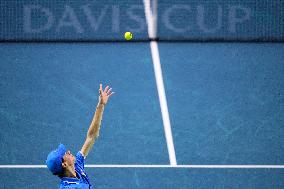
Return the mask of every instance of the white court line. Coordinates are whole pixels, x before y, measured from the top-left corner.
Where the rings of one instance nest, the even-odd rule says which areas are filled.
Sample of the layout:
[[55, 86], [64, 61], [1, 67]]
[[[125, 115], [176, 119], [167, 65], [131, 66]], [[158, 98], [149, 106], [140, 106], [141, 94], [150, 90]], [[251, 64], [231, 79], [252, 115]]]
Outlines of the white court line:
[[[154, 69], [157, 87], [161, 110], [164, 129], [167, 145], [170, 163], [170, 165], [175, 166], [177, 165], [175, 152], [172, 134], [170, 121], [167, 103], [165, 91], [164, 86], [162, 73], [158, 48], [157, 42], [151, 40], [150, 44], [151, 50]], [[151, 39], [157, 38], [156, 37], [156, 26], [155, 22], [157, 15], [156, 11], [153, 17], [153, 13], [151, 10], [150, 4], [150, 0], [144, 0], [144, 7], [146, 19], [148, 27], [148, 34]]]
[[[196, 169], [284, 169], [284, 165], [173, 165], [125, 165], [114, 165], [108, 164], [110, 165], [106, 165], [100, 164], [102, 165], [94, 164], [86, 164], [85, 167], [90, 168], [177, 168]], [[0, 165], [0, 169], [11, 169], [16, 168], [14, 169], [27, 168], [47, 168], [46, 165]]]
[[157, 44], [157, 43], [153, 41], [151, 42], [150, 43], [151, 48], [153, 63], [155, 72], [155, 76], [157, 85], [158, 92], [160, 103], [164, 128], [168, 150], [169, 157], [170, 161], [170, 165], [177, 165], [175, 152], [170, 122], [168, 109], [166, 97], [163, 80], [161, 68], [160, 63], [159, 54]]

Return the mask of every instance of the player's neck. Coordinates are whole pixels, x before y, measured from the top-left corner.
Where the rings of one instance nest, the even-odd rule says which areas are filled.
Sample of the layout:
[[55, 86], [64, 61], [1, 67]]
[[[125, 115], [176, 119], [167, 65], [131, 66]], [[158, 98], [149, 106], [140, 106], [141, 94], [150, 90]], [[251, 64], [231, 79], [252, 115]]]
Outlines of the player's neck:
[[65, 174], [65, 178], [66, 177], [76, 178], [76, 174], [75, 169], [68, 169], [70, 170], [66, 170]]

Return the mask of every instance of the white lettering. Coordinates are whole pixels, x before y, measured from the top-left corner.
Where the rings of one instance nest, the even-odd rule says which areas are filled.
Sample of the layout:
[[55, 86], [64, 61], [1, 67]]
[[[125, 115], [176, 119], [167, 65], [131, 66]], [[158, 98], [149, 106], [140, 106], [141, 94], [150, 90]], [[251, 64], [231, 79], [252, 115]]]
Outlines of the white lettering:
[[146, 20], [141, 17], [140, 17], [137, 15], [133, 13], [140, 11], [144, 13], [144, 7], [139, 5], [133, 5], [127, 10], [126, 14], [130, 17], [128, 18], [131, 19], [137, 22], [138, 24], [139, 22], [139, 28], [130, 28], [128, 25], [126, 29], [132, 31], [132, 32], [141, 33], [145, 28], [146, 24]]
[[[49, 9], [42, 7], [38, 5], [24, 5], [24, 21], [23, 26], [24, 32], [29, 33], [39, 33], [43, 31], [47, 30], [53, 25], [54, 19], [53, 15], [52, 14], [49, 10]], [[44, 13], [47, 18], [47, 22], [43, 26], [36, 28], [32, 28], [32, 13], [33, 9], [34, 11], [36, 10], [41, 12]]]
[[178, 33], [183, 33], [190, 30], [190, 27], [188, 26], [183, 27], [185, 28], [179, 28], [173, 25], [173, 23], [171, 23], [171, 19], [170, 21], [171, 15], [172, 13], [179, 12], [181, 10], [185, 10], [189, 12], [191, 12], [191, 9], [189, 5], [173, 5], [173, 6], [166, 10], [162, 16], [162, 20], [167, 28], [174, 31]]
[[[62, 16], [56, 29], [56, 32], [59, 32], [62, 26], [63, 27], [74, 27], [77, 33], [83, 33], [84, 30], [83, 29], [74, 11], [70, 6], [66, 5]], [[69, 20], [65, 20], [68, 18], [69, 18]]]
[[104, 6], [103, 10], [102, 10], [100, 15], [98, 19], [96, 21], [96, 19], [92, 13], [91, 8], [90, 10], [89, 5], [85, 5], [83, 6], [82, 7], [82, 8], [84, 12], [87, 17], [87, 19], [90, 23], [91, 25], [91, 29], [92, 27], [93, 31], [95, 31], [99, 30], [99, 28], [102, 22], [108, 8], [108, 6]]
[[118, 33], [120, 30], [120, 10], [119, 6], [113, 5], [112, 8], [112, 31], [116, 33]]
[[[245, 21], [250, 19], [250, 13], [251, 13], [249, 8], [247, 8], [240, 6], [231, 6], [229, 9], [229, 31], [235, 33], [236, 31], [236, 25], [239, 23], [243, 23]], [[244, 13], [244, 16], [243, 17], [239, 17], [238, 19], [237, 15], [237, 11], [240, 11]]]
[[[209, 28], [205, 26], [205, 19], [206, 21], [204, 6], [197, 6], [197, 23], [199, 27], [201, 30], [202, 31], [206, 33], [213, 33], [215, 32], [222, 27], [222, 7], [220, 6], [218, 6], [217, 24], [218, 25], [212, 28]], [[213, 15], [209, 15], [212, 17], [213, 17]], [[214, 17], [214, 20], [216, 20], [215, 18], [217, 17]]]
[[[90, 27], [91, 31], [96, 31], [107, 28], [114, 33], [119, 33], [123, 29], [138, 33], [144, 32], [142, 31], [146, 29], [146, 23], [143, 6], [139, 5], [133, 5], [128, 8], [122, 7], [116, 4], [103, 6], [102, 9], [96, 9], [92, 10], [91, 4], [83, 4], [80, 8], [81, 12], [76, 15], [75, 9], [70, 6], [66, 5], [60, 18], [55, 19], [55, 15], [48, 7], [44, 7], [40, 5], [23, 5], [23, 31], [30, 34], [41, 33], [54, 28], [56, 32], [59, 32], [67, 27], [71, 27], [74, 31], [74, 33], [83, 33], [85, 29], [90, 29], [85, 27]], [[211, 33], [213, 34], [219, 32], [236, 33], [238, 28], [246, 25], [251, 18], [252, 10], [248, 7], [244, 7], [239, 5], [225, 6], [218, 5], [214, 8], [201, 4], [195, 7], [185, 4], [175, 4], [162, 10], [160, 14], [162, 18], [161, 26], [175, 33], [183, 33], [190, 36], [190, 32], [195, 32], [194, 35], [202, 35], [202, 33]], [[120, 22], [122, 14], [124, 17], [125, 23]], [[81, 25], [80, 21], [84, 21], [87, 25]], [[56, 27], [52, 27], [55, 23], [59, 23]], [[194, 24], [190, 22], [194, 20]], [[223, 29], [227, 27], [227, 31]], [[229, 20], [225, 20], [226, 17]], [[228, 24], [225, 27], [224, 24]]]

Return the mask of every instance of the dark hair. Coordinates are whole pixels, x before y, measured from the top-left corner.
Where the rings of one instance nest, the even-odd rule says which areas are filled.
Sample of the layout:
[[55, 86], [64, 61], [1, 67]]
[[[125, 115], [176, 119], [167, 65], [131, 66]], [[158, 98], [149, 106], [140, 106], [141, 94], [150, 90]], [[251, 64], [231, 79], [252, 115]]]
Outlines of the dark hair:
[[64, 177], [64, 173], [62, 172], [57, 174], [56, 175], [60, 178]]

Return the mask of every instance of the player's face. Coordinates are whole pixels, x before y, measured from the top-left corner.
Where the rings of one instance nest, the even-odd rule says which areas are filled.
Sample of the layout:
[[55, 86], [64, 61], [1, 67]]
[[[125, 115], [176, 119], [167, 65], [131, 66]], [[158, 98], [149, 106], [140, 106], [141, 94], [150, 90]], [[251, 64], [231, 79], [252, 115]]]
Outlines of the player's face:
[[69, 149], [68, 151], [66, 151], [65, 155], [63, 157], [64, 162], [66, 162], [69, 166], [74, 164], [75, 160], [75, 158], [71, 153]]

